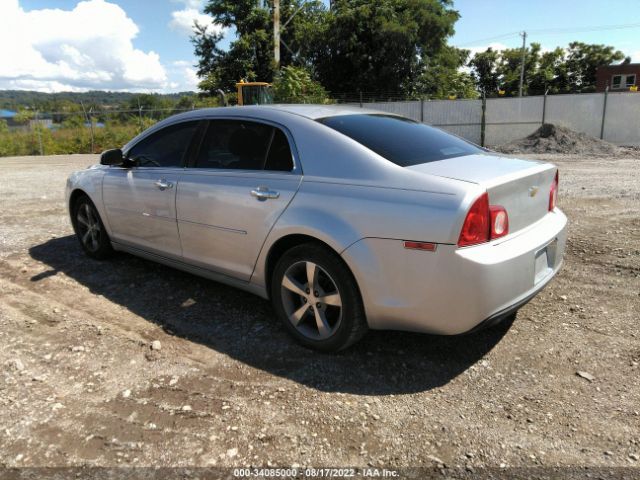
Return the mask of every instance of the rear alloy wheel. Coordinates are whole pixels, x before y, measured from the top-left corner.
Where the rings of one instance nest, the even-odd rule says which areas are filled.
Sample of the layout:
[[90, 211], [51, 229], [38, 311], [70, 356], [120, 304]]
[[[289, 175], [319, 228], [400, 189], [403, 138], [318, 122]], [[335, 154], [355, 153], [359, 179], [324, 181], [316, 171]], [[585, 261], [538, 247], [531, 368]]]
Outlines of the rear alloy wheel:
[[331, 251], [317, 244], [305, 244], [293, 248], [284, 254], [276, 266], [272, 280], [272, 300], [276, 311], [286, 327], [300, 343], [308, 347], [324, 351], [336, 351], [346, 348], [362, 337], [367, 330], [363, 306], [355, 280], [341, 258]]
[[97, 259], [103, 259], [109, 256], [113, 251], [111, 245], [110, 240], [97, 210], [94, 205], [88, 197], [82, 196], [75, 202], [72, 214], [72, 219], [75, 232], [78, 239], [84, 251], [91, 257]]

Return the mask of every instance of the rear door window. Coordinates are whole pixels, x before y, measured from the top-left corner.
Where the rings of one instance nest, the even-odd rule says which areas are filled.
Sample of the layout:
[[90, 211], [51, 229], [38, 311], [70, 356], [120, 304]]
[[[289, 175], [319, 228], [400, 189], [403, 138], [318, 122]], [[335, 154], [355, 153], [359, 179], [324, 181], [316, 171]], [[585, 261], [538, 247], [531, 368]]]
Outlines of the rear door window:
[[196, 168], [236, 169], [249, 170], [262, 170], [264, 165], [273, 130], [272, 126], [252, 122], [233, 120], [211, 120], [202, 143], [195, 164]]
[[195, 168], [224, 169], [288, 171], [293, 170], [293, 160], [289, 143], [286, 136], [281, 130], [270, 125], [255, 122], [240, 120], [211, 120], [194, 163]]
[[267, 157], [264, 169], [271, 171], [292, 171], [294, 167], [291, 149], [287, 138], [283, 131], [278, 128], [274, 128], [274, 133]]

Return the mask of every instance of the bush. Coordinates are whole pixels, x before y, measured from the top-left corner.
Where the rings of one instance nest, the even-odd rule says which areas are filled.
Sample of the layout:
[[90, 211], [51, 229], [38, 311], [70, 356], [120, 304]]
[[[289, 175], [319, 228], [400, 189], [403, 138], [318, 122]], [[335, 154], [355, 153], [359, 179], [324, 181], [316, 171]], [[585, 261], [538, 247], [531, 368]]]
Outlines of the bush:
[[301, 67], [285, 66], [275, 75], [273, 86], [274, 94], [276, 102], [285, 103], [327, 103], [328, 99], [328, 94], [321, 84], [313, 80], [307, 70]]

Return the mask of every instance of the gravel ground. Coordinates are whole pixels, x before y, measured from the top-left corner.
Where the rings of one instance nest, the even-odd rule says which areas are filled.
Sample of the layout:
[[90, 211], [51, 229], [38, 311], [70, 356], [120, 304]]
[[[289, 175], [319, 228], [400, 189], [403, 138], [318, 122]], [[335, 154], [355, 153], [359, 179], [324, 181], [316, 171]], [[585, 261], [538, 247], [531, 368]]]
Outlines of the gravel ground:
[[322, 355], [297, 347], [277, 323], [268, 302], [231, 288], [123, 254], [103, 263], [85, 258], [72, 234], [63, 202], [64, 179], [72, 171], [95, 162], [94, 156], [2, 158], [0, 169], [0, 466], [322, 466], [368, 466], [449, 468], [570, 467], [640, 467], [640, 173], [640, 157], [606, 158], [544, 155], [560, 166], [560, 206], [571, 219], [565, 266], [557, 278], [520, 312], [515, 322], [469, 336], [443, 337], [404, 333], [372, 332], [353, 348], [338, 355]]

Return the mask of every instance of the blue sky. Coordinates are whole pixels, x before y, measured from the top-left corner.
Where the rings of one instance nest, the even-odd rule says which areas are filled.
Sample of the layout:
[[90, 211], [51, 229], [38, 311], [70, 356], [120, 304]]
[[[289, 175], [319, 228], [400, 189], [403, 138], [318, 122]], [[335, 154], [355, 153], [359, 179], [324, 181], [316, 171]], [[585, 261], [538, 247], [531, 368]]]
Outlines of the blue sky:
[[[500, 43], [508, 47], [521, 46], [521, 37], [515, 35], [488, 41], [477, 41], [484, 39], [522, 30], [530, 31], [527, 41], [538, 42], [545, 48], [551, 49], [557, 46], [565, 46], [570, 42], [575, 40], [592, 43], [613, 45], [640, 62], [640, 2], [636, 0], [462, 0], [455, 0], [455, 8], [461, 13], [461, 18], [456, 25], [456, 33], [451, 43], [465, 48], [485, 46], [490, 43]], [[590, 27], [637, 24], [635, 27], [615, 30], [576, 31]], [[558, 30], [575, 30], [569, 33], [541, 32], [541, 30]]]
[[[94, 88], [152, 91], [176, 91], [194, 89], [196, 83], [193, 48], [189, 40], [189, 28], [194, 18], [204, 19], [201, 12], [204, 0], [90, 0], [79, 6], [79, 0], [0, 0], [0, 17], [5, 19], [0, 34], [0, 42], [10, 41], [18, 47], [10, 52], [0, 50], [0, 88], [32, 88], [49, 91], [64, 89], [80, 90]], [[536, 0], [455, 0], [455, 7], [461, 15], [452, 44], [477, 51], [485, 49], [489, 45], [499, 48], [520, 46], [521, 39], [516, 32], [526, 30], [529, 34], [528, 41], [540, 42], [545, 49], [563, 46], [574, 40], [613, 45], [640, 63], [640, 11], [638, 0]], [[606, 26], [636, 24], [635, 28], [601, 29]], [[227, 43], [233, 35], [227, 35]]]

